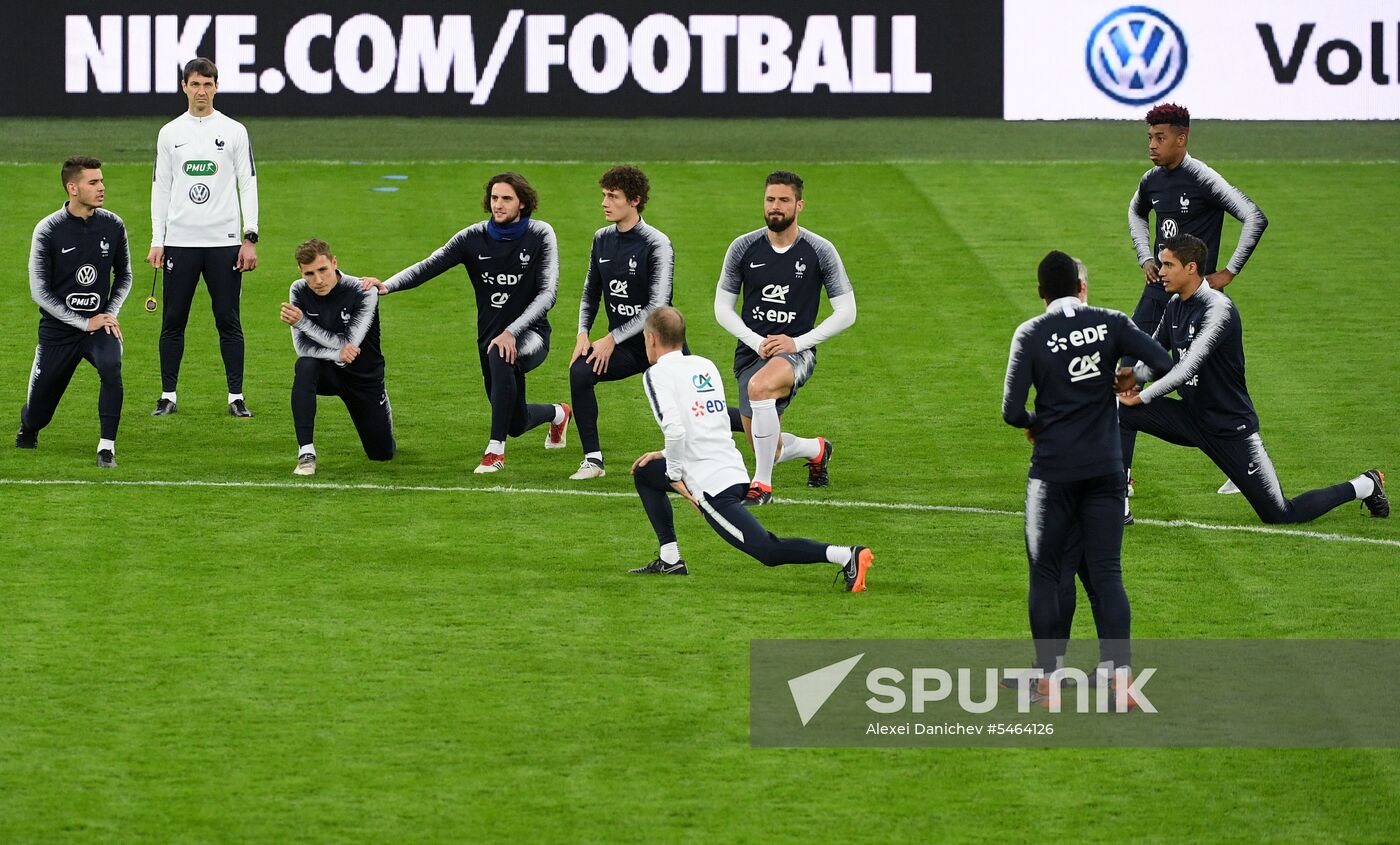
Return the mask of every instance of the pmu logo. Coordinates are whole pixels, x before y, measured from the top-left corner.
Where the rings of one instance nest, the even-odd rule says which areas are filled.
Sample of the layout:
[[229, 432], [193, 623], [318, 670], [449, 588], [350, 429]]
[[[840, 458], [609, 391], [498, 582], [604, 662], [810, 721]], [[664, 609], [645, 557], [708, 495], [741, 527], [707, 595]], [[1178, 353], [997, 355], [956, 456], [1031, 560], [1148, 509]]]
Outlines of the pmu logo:
[[502, 308], [506, 303], [510, 296], [509, 292], [496, 292], [491, 294], [490, 299], [490, 303], [493, 308]]
[[624, 298], [628, 298], [628, 280], [622, 279], [612, 279], [609, 284], [609, 291], [614, 296]]
[[210, 190], [207, 185], [201, 182], [193, 184], [188, 193], [189, 198], [193, 203], [202, 205], [208, 201], [211, 195]]
[[75, 272], [75, 281], [80, 285], [86, 287], [93, 285], [96, 280], [97, 271], [94, 265], [88, 264], [84, 264]]
[[1128, 105], [1137, 106], [1158, 102], [1179, 84], [1186, 70], [1188, 57], [1187, 43], [1179, 27], [1162, 13], [1146, 6], [1131, 6], [1118, 9], [1101, 20], [1090, 33], [1086, 49], [1086, 65], [1091, 79], [1097, 88], [1115, 101]]
[[96, 312], [100, 303], [100, 298], [98, 294], [94, 292], [92, 293], [70, 293], [66, 298], [66, 303], [69, 308], [76, 312]]
[[218, 164], [209, 160], [192, 160], [184, 163], [183, 170], [186, 175], [194, 177], [201, 177], [212, 176], [216, 174], [218, 170]]
[[712, 376], [708, 373], [704, 374], [696, 374], [692, 376], [692, 382], [694, 387], [698, 393], [705, 393], [714, 392], [715, 389], [712, 382]]

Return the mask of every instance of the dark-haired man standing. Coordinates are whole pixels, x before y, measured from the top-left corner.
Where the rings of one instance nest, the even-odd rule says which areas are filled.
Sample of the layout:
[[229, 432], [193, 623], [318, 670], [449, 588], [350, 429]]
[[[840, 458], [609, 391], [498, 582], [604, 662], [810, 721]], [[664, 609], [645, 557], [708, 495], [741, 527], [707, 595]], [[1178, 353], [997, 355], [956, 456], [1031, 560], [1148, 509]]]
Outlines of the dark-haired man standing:
[[[737, 414], [755, 452], [755, 471], [745, 503], [751, 508], [771, 502], [773, 464], [795, 458], [807, 458], [808, 486], [827, 487], [833, 446], [823, 437], [802, 438], [781, 430], [781, 416], [799, 390], [810, 378], [816, 365], [816, 346], [850, 327], [857, 316], [854, 292], [838, 252], [830, 242], [797, 224], [804, 206], [802, 178], [791, 171], [775, 171], [766, 178], [764, 196], [765, 226], [734, 239], [728, 250], [716, 290], [714, 310], [717, 321], [738, 339], [733, 369], [738, 381], [739, 407]], [[823, 290], [832, 306], [832, 313], [818, 325], [816, 321]], [[734, 312], [740, 296], [744, 296], [739, 313]]]
[[121, 218], [102, 208], [105, 201], [105, 187], [100, 160], [76, 155], [63, 163], [60, 178], [68, 197], [64, 207], [40, 220], [33, 232], [29, 262], [30, 294], [40, 309], [39, 340], [15, 443], [18, 448], [36, 449], [39, 431], [48, 425], [80, 361], [88, 360], [100, 374], [98, 406], [101, 433], [97, 448], [97, 467], [115, 468], [115, 444], [123, 400], [122, 365], [123, 345], [117, 316], [130, 289], [132, 277], [126, 228]]
[[524, 376], [539, 366], [548, 355], [551, 330], [547, 315], [557, 298], [559, 258], [555, 232], [548, 223], [531, 218], [539, 204], [538, 194], [520, 173], [506, 172], [491, 177], [485, 184], [482, 205], [489, 217], [460, 231], [430, 256], [382, 282], [367, 277], [362, 284], [376, 287], [384, 294], [415, 288], [455, 267], [464, 267], [475, 292], [477, 315], [477, 343], [480, 367], [491, 408], [490, 437], [474, 473], [493, 473], [504, 469], [507, 437], [518, 437], [543, 424], [551, 424], [545, 443], [547, 449], [563, 448], [570, 411], [568, 404], [527, 404]]
[[[1187, 108], [1174, 104], [1162, 104], [1150, 110], [1144, 119], [1149, 129], [1149, 157], [1154, 166], [1144, 173], [1130, 203], [1128, 214], [1129, 230], [1146, 283], [1132, 320], [1149, 335], [1157, 329], [1169, 298], [1160, 279], [1158, 254], [1165, 239], [1188, 233], [1204, 241], [1208, 252], [1199, 270], [1213, 288], [1221, 291], [1241, 272], [1269, 222], [1256, 203], [1203, 162], [1187, 153], [1191, 117]], [[1243, 223], [1238, 245], [1224, 269], [1217, 269], [1224, 216], [1227, 212]], [[1127, 376], [1134, 362], [1125, 359], [1119, 375]], [[1155, 214], [1155, 233], [1149, 227], [1148, 212]], [[1227, 482], [1220, 493], [1237, 492]], [[1131, 465], [1127, 465], [1129, 489], [1132, 493]], [[1125, 522], [1131, 522], [1131, 516], [1125, 508]]]
[[[1390, 511], [1382, 474], [1374, 468], [1349, 481], [1287, 499], [1259, 433], [1259, 421], [1247, 389], [1240, 315], [1231, 299], [1208, 285], [1199, 268], [1208, 260], [1208, 246], [1193, 235], [1179, 235], [1162, 241], [1159, 257], [1163, 282], [1171, 297], [1154, 339], [1170, 351], [1175, 364], [1165, 375], [1157, 365], [1139, 366], [1123, 385], [1119, 418], [1123, 433], [1124, 464], [1131, 462], [1135, 431], [1145, 432], [1174, 444], [1199, 448], [1233, 481], [1265, 524], [1308, 522], [1347, 502], [1360, 499], [1373, 517], [1386, 518]], [[1156, 377], [1156, 382], [1136, 393], [1135, 384]], [[1181, 399], [1165, 397], [1175, 390]]]
[[219, 71], [211, 60], [197, 57], [183, 67], [182, 89], [188, 99], [188, 111], [161, 128], [158, 138], [151, 196], [152, 240], [147, 262], [156, 269], [164, 265], [164, 308], [159, 346], [163, 391], [151, 415], [162, 416], [177, 413], [177, 384], [184, 347], [184, 334], [198, 281], [202, 275], [209, 292], [227, 381], [229, 414], [238, 418], [252, 418], [243, 395], [244, 343], [240, 317], [241, 273], [256, 269], [259, 221], [256, 169], [247, 132], [243, 125], [213, 108]]
[[[648, 365], [642, 330], [648, 312], [672, 303], [674, 253], [669, 238], [640, 217], [649, 199], [649, 180], [642, 170], [626, 164], [606, 170], [598, 182], [602, 192], [601, 206], [609, 225], [595, 232], [579, 310], [578, 335], [570, 361], [570, 382], [574, 416], [585, 457], [570, 480], [590, 480], [606, 475], [598, 427], [599, 412], [595, 391], [597, 383], [624, 379], [644, 372]], [[608, 332], [595, 341], [589, 339], [601, 305], [606, 315]]]
[[[1024, 429], [1034, 445], [1028, 477], [1025, 510], [1025, 540], [1030, 569], [1029, 618], [1036, 649], [1036, 666], [1046, 675], [1055, 671], [1066, 633], [1061, 585], [1082, 562], [1068, 541], [1077, 531], [1088, 580], [1097, 601], [1102, 654], [1120, 672], [1130, 665], [1131, 612], [1121, 576], [1122, 509], [1125, 491], [1113, 386], [1113, 362], [1128, 353], [1156, 368], [1170, 364], [1170, 357], [1121, 312], [1088, 306], [1079, 299], [1080, 281], [1073, 257], [1053, 250], [1038, 267], [1039, 292], [1046, 312], [1020, 325], [1012, 340], [1004, 387], [1002, 417], [1007, 424]], [[1032, 385], [1035, 389], [1034, 413], [1027, 413], [1026, 402]]]

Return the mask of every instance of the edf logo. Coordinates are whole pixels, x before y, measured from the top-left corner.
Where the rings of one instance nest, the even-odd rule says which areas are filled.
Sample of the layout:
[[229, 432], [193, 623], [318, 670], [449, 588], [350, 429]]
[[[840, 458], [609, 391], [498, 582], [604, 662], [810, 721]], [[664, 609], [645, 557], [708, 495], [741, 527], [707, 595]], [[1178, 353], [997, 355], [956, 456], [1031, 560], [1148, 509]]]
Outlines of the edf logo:
[[1159, 11], [1145, 6], [1129, 6], [1114, 11], [1099, 22], [1089, 36], [1086, 49], [1086, 66], [1091, 79], [1100, 90], [1115, 101], [1128, 105], [1139, 106], [1157, 102], [1175, 88], [1183, 78], [1187, 65], [1187, 43], [1179, 27]]

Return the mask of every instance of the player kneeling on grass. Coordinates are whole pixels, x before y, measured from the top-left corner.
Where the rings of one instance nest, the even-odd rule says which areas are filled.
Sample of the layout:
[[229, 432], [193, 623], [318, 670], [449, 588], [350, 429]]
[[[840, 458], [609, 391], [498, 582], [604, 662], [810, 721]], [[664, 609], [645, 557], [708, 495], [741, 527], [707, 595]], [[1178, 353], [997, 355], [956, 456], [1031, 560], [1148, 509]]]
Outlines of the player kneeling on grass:
[[767, 531], [743, 504], [749, 485], [747, 470], [731, 436], [725, 390], [717, 366], [704, 357], [684, 353], [685, 323], [681, 313], [672, 307], [659, 307], [647, 314], [643, 329], [646, 354], [651, 367], [643, 373], [644, 388], [650, 407], [665, 436], [665, 450], [641, 455], [632, 466], [634, 482], [660, 545], [659, 557], [647, 566], [631, 570], [635, 574], [689, 574], [685, 563], [680, 557], [668, 493], [676, 492], [690, 502], [725, 541], [766, 565], [829, 563], [840, 566], [847, 592], [866, 591], [866, 574], [874, 559], [867, 547], [829, 545], [806, 539], [782, 539]]
[[339, 396], [347, 407], [368, 458], [385, 462], [395, 456], [392, 410], [384, 383], [385, 362], [381, 353], [377, 291], [362, 288], [360, 279], [342, 273], [326, 242], [314, 239], [302, 243], [294, 253], [303, 277], [291, 285], [289, 302], [281, 304], [280, 319], [290, 326], [297, 355], [291, 401], [299, 452], [295, 475], [315, 475], [317, 455], [313, 437], [318, 395]]

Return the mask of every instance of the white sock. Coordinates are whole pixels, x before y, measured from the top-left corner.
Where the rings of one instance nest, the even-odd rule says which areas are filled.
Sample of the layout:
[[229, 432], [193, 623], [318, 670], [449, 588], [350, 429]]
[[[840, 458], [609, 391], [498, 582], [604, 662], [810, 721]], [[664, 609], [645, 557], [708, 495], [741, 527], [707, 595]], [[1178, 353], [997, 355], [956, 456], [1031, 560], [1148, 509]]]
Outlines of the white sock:
[[771, 399], [751, 402], [751, 407], [753, 412], [751, 430], [755, 454], [755, 472], [753, 481], [768, 487], [772, 486], [772, 471], [781, 430], [779, 417], [776, 410], [776, 400]]
[[504, 441], [490, 440], [486, 448], [486, 452], [493, 454], [504, 455], [506, 450]]
[[565, 414], [563, 406], [556, 404], [554, 407], [555, 411], [552, 425], [559, 425], [565, 421]]
[[851, 547], [845, 546], [828, 545], [826, 551], [826, 556], [829, 562], [843, 566], [848, 565], [852, 557], [852, 551]]
[[313, 444], [308, 444], [299, 448], [298, 457], [299, 458], [304, 455], [309, 454], [314, 457], [316, 456], [316, 450]]
[[780, 454], [776, 459], [776, 463], [782, 463], [794, 459], [813, 459], [819, 457], [821, 453], [821, 443], [820, 438], [802, 438], [783, 431], [780, 436], [782, 449]]
[[660, 546], [659, 556], [662, 561], [668, 564], [675, 564], [681, 559], [677, 541]]
[[603, 455], [600, 450], [595, 452], [589, 452], [585, 454], [585, 458], [593, 460], [600, 464], [603, 464]]
[[241, 393], [233, 394], [235, 393], [228, 393], [228, 403], [232, 403], [235, 401], [244, 399], [244, 395]]
[[105, 439], [100, 439], [97, 447], [97, 451], [107, 450], [115, 453], [115, 443], [113, 440]]
[[1362, 475], [1350, 481], [1350, 483], [1353, 487], [1357, 499], [1364, 499], [1374, 494], [1375, 490], [1375, 482], [1368, 476]]
[[161, 397], [159, 398], [168, 400], [173, 403], [177, 402], [177, 395], [175, 391], [170, 391], [168, 392], [162, 392]]

